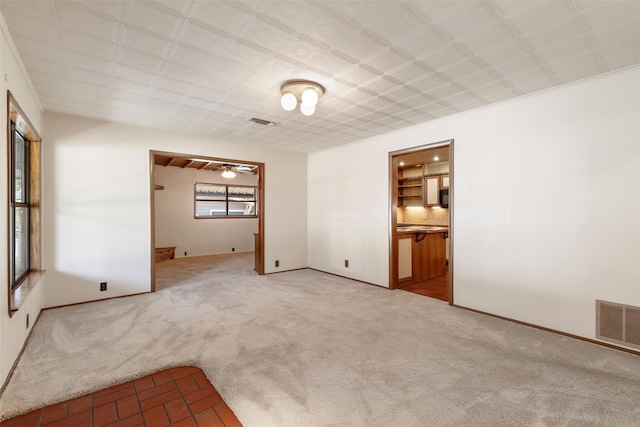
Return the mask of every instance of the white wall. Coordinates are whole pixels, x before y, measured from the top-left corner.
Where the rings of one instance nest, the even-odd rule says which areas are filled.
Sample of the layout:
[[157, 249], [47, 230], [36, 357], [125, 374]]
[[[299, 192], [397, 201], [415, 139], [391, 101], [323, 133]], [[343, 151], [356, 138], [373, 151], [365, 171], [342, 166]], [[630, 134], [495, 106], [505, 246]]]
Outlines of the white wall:
[[[384, 286], [388, 286], [389, 182], [387, 149], [376, 140], [365, 141], [309, 154], [308, 163], [308, 265], [312, 268]], [[344, 260], [349, 260], [349, 268], [344, 267]]]
[[[456, 304], [590, 338], [595, 338], [595, 299], [599, 299], [640, 306], [640, 72], [637, 68], [383, 135], [308, 156], [309, 195], [308, 237], [309, 266], [388, 287], [389, 205], [388, 152], [454, 138], [454, 300]], [[349, 258], [351, 267], [345, 270], [343, 260]]]
[[[43, 137], [42, 118], [42, 108], [28, 76], [7, 29], [4, 19], [0, 14], [0, 92], [2, 99], [0, 103], [0, 142], [0, 176], [5, 177], [0, 180], [0, 210], [2, 214], [2, 224], [0, 228], [0, 242], [8, 241], [8, 214], [7, 149], [8, 145], [7, 136], [7, 109], [6, 96], [7, 90], [11, 91], [15, 99], [27, 116], [37, 132]], [[9, 318], [8, 309], [9, 305], [7, 288], [9, 275], [7, 261], [9, 257], [7, 243], [2, 243], [0, 247], [0, 275], [3, 286], [0, 290], [0, 386], [2, 385], [19, 354], [31, 328], [43, 306], [43, 294], [44, 278], [30, 293], [17, 313]], [[26, 314], [30, 315], [30, 328], [26, 328]]]
[[[193, 137], [179, 133], [170, 133], [47, 112], [45, 119], [47, 137], [43, 152], [43, 183], [45, 190], [44, 202], [47, 211], [44, 222], [47, 281], [44, 305], [48, 307], [150, 291], [151, 264], [150, 183], [149, 150], [154, 150], [265, 163], [265, 270], [272, 273], [275, 258], [281, 260], [279, 270], [306, 267], [306, 154], [267, 149], [241, 144], [233, 144]], [[108, 281], [108, 291], [100, 293], [98, 284], [103, 281]]]
[[185, 257], [185, 252], [190, 256], [196, 256], [229, 253], [235, 248], [235, 252], [246, 252], [254, 250], [254, 233], [258, 232], [258, 218], [218, 218], [194, 219], [194, 183], [199, 182], [257, 186], [257, 175], [248, 175], [239, 173], [231, 180], [223, 178], [220, 171], [209, 171], [187, 168], [155, 166], [155, 184], [164, 186], [164, 189], [155, 191], [155, 229], [156, 247], [176, 247], [175, 258]]

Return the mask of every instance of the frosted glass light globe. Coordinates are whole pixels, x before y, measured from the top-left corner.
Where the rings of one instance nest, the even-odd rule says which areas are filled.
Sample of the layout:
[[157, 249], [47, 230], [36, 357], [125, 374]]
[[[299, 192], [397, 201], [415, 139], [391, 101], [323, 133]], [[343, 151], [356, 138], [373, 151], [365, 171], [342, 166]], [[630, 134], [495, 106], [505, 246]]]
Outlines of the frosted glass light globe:
[[318, 100], [318, 95], [316, 91], [314, 89], [308, 88], [302, 93], [301, 98], [302, 102], [306, 104], [314, 106], [317, 104]]
[[312, 115], [315, 111], [316, 109], [315, 105], [311, 105], [304, 102], [300, 104], [300, 110], [304, 115], [308, 116]]
[[236, 174], [232, 170], [228, 169], [226, 169], [222, 172], [221, 176], [228, 179], [232, 179], [235, 178]]
[[297, 99], [292, 93], [288, 92], [284, 94], [283, 94], [281, 98], [281, 107], [287, 111], [291, 111], [294, 110], [297, 104]]

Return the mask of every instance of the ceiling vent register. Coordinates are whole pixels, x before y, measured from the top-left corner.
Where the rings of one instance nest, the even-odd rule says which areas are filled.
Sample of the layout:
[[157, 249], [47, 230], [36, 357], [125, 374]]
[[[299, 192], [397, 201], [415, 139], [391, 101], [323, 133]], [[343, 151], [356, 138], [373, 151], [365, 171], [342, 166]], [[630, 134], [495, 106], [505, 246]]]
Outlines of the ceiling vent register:
[[246, 120], [248, 121], [265, 126], [276, 126], [279, 124], [278, 123], [267, 120], [254, 117], [251, 117]]
[[633, 306], [604, 301], [596, 300], [596, 337], [603, 340], [631, 347], [640, 348], [640, 307]]

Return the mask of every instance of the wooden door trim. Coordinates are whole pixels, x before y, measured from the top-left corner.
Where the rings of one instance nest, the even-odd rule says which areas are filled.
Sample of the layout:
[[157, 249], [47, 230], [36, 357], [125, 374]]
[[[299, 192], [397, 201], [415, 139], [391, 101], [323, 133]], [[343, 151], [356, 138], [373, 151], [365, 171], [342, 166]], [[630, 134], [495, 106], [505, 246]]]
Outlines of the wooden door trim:
[[248, 164], [257, 166], [258, 190], [258, 233], [259, 235], [257, 240], [259, 247], [255, 249], [259, 251], [261, 258], [259, 265], [258, 274], [265, 275], [264, 269], [265, 219], [265, 214], [264, 210], [265, 206], [265, 164], [258, 162], [198, 155], [153, 150], [149, 150], [150, 174], [150, 224], [151, 228], [150, 249], [150, 270], [151, 292], [155, 292], [155, 197], [155, 155], [179, 157], [189, 157], [221, 162]]
[[454, 141], [455, 140], [452, 139], [410, 148], [389, 152], [389, 178], [390, 182], [389, 195], [389, 207], [390, 211], [389, 220], [389, 289], [396, 289], [398, 286], [398, 252], [397, 227], [398, 187], [397, 183], [398, 179], [398, 169], [399, 167], [397, 157], [407, 154], [442, 147], [448, 147], [449, 151], [449, 205], [448, 209], [449, 219], [449, 258], [448, 262], [449, 274], [448, 282], [449, 292], [449, 304], [453, 305], [453, 283], [454, 269], [453, 267], [454, 251], [453, 239], [454, 231]]

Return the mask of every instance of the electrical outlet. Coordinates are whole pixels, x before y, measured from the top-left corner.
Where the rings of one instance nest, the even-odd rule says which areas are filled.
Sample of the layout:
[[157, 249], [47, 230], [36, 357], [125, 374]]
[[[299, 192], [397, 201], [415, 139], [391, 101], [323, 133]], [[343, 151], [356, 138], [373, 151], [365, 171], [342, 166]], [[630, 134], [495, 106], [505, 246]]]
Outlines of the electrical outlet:
[[348, 268], [349, 266], [349, 261], [347, 260], [345, 260], [345, 267]]
[[27, 313], [26, 316], [26, 329], [29, 329], [30, 322], [29, 317], [29, 313]]
[[184, 256], [187, 256], [187, 251], [185, 251], [184, 254]]
[[232, 252], [235, 252], [235, 248], [232, 248]]
[[278, 268], [280, 264], [279, 260], [276, 260], [275, 263], [275, 267]]
[[107, 282], [101, 282], [100, 285], [100, 291], [106, 291], [107, 289]]

